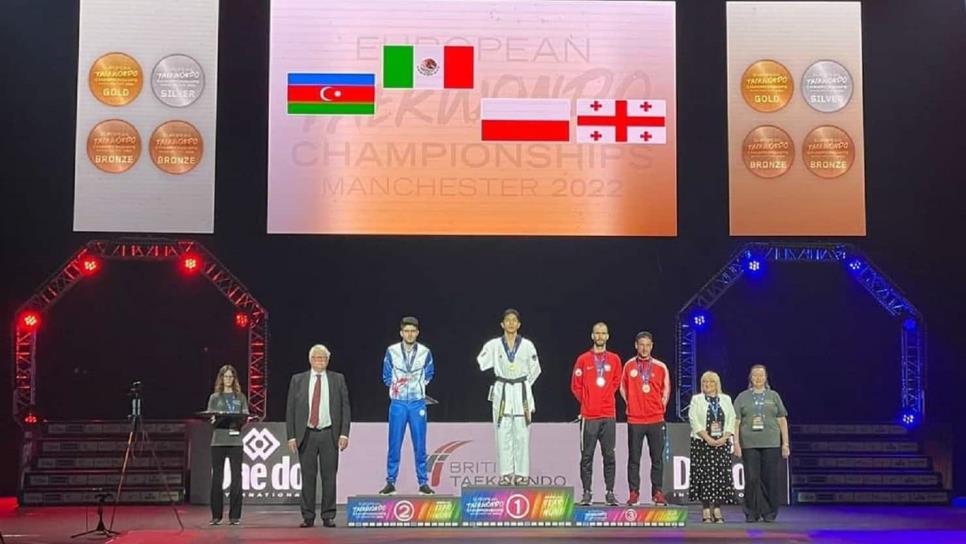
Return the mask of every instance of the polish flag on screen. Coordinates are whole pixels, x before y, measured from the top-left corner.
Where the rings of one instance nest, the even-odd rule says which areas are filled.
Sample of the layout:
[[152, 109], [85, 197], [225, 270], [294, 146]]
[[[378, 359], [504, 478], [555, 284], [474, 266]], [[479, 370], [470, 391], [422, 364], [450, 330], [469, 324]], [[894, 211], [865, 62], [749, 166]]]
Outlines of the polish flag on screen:
[[666, 144], [666, 101], [649, 99], [622, 100], [606, 99], [577, 99], [577, 121], [576, 142], [581, 143], [621, 143], [644, 144]]
[[545, 141], [566, 142], [570, 141], [570, 118], [571, 104], [569, 99], [526, 99], [482, 98], [481, 105], [482, 141]]

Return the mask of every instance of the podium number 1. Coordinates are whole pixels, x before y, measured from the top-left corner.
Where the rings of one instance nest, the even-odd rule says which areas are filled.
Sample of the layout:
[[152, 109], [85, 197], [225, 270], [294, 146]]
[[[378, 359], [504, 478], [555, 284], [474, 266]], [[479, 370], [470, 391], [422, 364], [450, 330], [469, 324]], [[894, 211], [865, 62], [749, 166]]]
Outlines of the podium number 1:
[[514, 494], [509, 497], [507, 501], [507, 513], [511, 518], [518, 519], [524, 518], [528, 515], [530, 508], [530, 502], [526, 496], [519, 494]]

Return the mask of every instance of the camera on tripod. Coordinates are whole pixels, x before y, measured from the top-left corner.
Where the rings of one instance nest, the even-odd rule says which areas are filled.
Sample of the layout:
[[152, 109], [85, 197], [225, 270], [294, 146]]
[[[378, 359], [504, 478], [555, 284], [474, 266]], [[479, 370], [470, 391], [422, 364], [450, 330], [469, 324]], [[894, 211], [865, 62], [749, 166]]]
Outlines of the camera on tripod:
[[127, 395], [131, 403], [131, 410], [128, 419], [136, 425], [140, 423], [141, 417], [142, 394], [143, 390], [142, 383], [139, 379], [132, 382]]
[[132, 382], [128, 393], [128, 397], [132, 399], [141, 398], [142, 394], [142, 382], [138, 380]]

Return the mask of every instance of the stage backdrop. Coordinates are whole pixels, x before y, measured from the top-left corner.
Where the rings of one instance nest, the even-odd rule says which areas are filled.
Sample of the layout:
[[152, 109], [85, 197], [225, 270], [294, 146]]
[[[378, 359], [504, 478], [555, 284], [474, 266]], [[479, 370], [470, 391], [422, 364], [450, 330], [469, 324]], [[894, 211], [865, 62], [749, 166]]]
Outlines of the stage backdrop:
[[677, 235], [676, 186], [675, 7], [674, 2], [637, 2], [411, 1], [368, 0], [341, 4], [308, 0], [274, 0], [271, 5], [269, 105], [268, 232], [277, 233], [576, 235]]
[[170, 233], [213, 233], [219, 0], [81, 0], [80, 7], [75, 168], [74, 230]]
[[[429, 483], [439, 494], [458, 495], [463, 485], [496, 485], [499, 476], [496, 469], [493, 425], [489, 423], [429, 423], [427, 443]], [[246, 504], [296, 504], [300, 500], [301, 474], [297, 456], [290, 453], [286, 446], [284, 422], [248, 425], [242, 432], [245, 446], [243, 477], [243, 491]], [[345, 503], [348, 496], [376, 494], [385, 484], [387, 433], [387, 423], [359, 423], [352, 425], [350, 447], [341, 455], [338, 476], [338, 503]], [[577, 424], [559, 423], [534, 423], [531, 428], [531, 478], [537, 486], [573, 486], [578, 494], [582, 489], [579, 477], [579, 428]], [[686, 502], [689, 482], [689, 426], [682, 423], [669, 423], [670, 450], [666, 450], [664, 491], [675, 502]], [[198, 504], [208, 504], [210, 480], [210, 425], [196, 422], [190, 430], [191, 470], [190, 502]], [[627, 452], [626, 423], [617, 425], [616, 457], [617, 461], [615, 492], [620, 500], [626, 500], [628, 491], [626, 473]], [[417, 488], [411, 442], [407, 433], [403, 446], [397, 488], [401, 494], [416, 494]], [[595, 457], [593, 489], [597, 501], [603, 500], [604, 491], [602, 462], [598, 448]], [[641, 486], [646, 496], [650, 489], [649, 469], [650, 464], [645, 446], [642, 458]], [[741, 464], [736, 462], [732, 472], [736, 489], [743, 496], [744, 478]], [[787, 466], [783, 466], [783, 489], [787, 489]], [[230, 484], [229, 472], [224, 470], [224, 489]]]
[[730, 186], [730, 230], [732, 235], [866, 235], [861, 12], [860, 2], [728, 2], [727, 11], [729, 160]]

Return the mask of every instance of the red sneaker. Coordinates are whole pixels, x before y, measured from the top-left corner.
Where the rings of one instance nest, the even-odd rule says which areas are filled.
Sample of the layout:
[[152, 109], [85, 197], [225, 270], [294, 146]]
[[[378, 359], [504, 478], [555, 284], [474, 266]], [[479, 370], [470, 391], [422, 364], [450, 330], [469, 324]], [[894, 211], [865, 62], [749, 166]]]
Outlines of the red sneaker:
[[661, 489], [654, 492], [652, 498], [652, 502], [656, 505], [667, 505], [666, 499]]
[[630, 490], [629, 497], [626, 504], [629, 506], [633, 506], [639, 504], [639, 496], [640, 498], [639, 492], [635, 490]]

